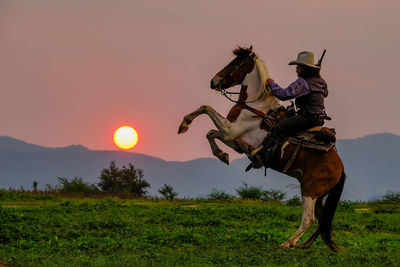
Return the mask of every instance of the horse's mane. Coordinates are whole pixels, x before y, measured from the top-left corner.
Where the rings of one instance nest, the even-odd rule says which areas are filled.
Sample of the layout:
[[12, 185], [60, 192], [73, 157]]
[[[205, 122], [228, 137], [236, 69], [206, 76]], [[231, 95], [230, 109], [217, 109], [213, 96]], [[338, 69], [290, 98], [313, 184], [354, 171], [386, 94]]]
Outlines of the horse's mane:
[[[255, 59], [255, 64], [257, 68], [260, 79], [261, 80], [263, 85], [266, 87], [269, 87], [267, 86], [266, 85], [266, 79], [269, 78], [269, 73], [266, 65], [264, 61], [258, 58], [258, 56], [256, 56]], [[267, 88], [265, 89], [269, 90]]]
[[272, 96], [269, 86], [266, 83], [266, 79], [270, 77], [269, 74], [268, 69], [264, 61], [260, 59], [259, 58], [251, 49], [238, 46], [237, 48], [233, 50], [233, 54], [237, 56], [238, 58], [242, 59], [246, 57], [251, 56], [251, 54], [254, 54], [255, 65], [258, 71], [259, 76], [260, 80], [261, 81], [259, 90], [257, 95], [256, 98], [258, 98], [264, 93], [273, 97], [274, 101], [275, 102], [280, 105], [280, 104], [279, 100]]
[[258, 58], [258, 56], [255, 56], [255, 66], [257, 69], [259, 77], [261, 82], [260, 84], [260, 88], [256, 97], [257, 98], [261, 96], [261, 94], [265, 93], [266, 94], [272, 96], [271, 93], [270, 89], [266, 82], [266, 79], [269, 78], [269, 73], [266, 65], [264, 61]]

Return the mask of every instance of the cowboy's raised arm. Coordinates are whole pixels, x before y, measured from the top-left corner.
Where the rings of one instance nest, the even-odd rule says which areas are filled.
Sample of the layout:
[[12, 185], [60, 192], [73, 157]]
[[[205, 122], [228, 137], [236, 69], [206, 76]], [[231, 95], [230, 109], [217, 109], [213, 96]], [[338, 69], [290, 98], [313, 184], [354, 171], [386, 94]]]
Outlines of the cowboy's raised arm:
[[272, 95], [283, 101], [298, 97], [305, 94], [309, 93], [309, 87], [307, 83], [303, 78], [299, 77], [297, 80], [290, 84], [287, 88], [283, 88], [281, 87], [271, 79], [268, 79], [267, 82], [271, 90]]

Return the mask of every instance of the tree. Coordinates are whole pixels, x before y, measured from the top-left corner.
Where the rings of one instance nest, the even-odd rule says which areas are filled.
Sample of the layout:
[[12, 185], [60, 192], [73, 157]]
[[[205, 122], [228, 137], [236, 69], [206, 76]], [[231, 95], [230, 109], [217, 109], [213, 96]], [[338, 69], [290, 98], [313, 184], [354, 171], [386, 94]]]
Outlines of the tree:
[[164, 185], [164, 186], [157, 191], [166, 199], [168, 200], [172, 200], [179, 194], [174, 191], [172, 186], [165, 184]]
[[121, 170], [116, 166], [115, 161], [111, 161], [109, 168], [105, 168], [101, 171], [100, 180], [98, 185], [104, 192], [113, 193], [127, 193], [133, 196], [138, 197], [143, 196], [148, 192], [143, 189], [150, 187], [149, 183], [143, 179], [143, 171], [134, 167], [130, 162], [127, 167], [123, 166]]
[[37, 192], [38, 181], [37, 183], [37, 181], [33, 181], [33, 191], [36, 192]]
[[388, 201], [398, 201], [396, 202], [400, 201], [400, 190], [399, 192], [395, 191], [387, 191], [385, 195], [384, 195], [382, 199]]

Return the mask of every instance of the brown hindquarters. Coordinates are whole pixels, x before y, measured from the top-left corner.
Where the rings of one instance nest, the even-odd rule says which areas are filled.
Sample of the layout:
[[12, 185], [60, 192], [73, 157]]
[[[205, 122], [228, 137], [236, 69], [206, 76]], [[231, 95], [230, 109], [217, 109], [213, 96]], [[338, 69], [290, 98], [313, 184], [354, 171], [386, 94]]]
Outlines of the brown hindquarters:
[[[292, 165], [287, 174], [294, 177], [293, 173], [298, 173], [299, 169], [302, 174], [300, 178], [295, 177], [299, 179], [303, 196], [308, 196], [313, 198], [317, 198], [325, 194], [337, 184], [340, 179], [343, 169], [344, 168], [341, 160], [335, 149], [332, 149], [325, 153], [304, 149], [300, 149]], [[282, 149], [278, 150], [275, 156], [275, 160], [272, 166], [274, 170], [281, 172], [284, 168], [296, 149], [296, 145], [290, 144], [283, 148], [283, 158], [282, 155]], [[284, 145], [287, 142], [283, 142]]]

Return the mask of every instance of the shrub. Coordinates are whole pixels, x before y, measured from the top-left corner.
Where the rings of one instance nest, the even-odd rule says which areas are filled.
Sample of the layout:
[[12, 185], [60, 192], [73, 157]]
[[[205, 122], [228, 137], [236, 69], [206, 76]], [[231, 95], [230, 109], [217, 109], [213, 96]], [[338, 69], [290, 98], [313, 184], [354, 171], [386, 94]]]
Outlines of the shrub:
[[37, 191], [38, 182], [37, 181], [33, 181], [33, 186], [32, 184], [33, 190], [34, 192], [38, 192]]
[[5, 189], [0, 189], [0, 199], [4, 199], [2, 198], [5, 197], [7, 193], [7, 190]]
[[214, 188], [213, 188], [211, 193], [206, 196], [210, 199], [219, 200], [224, 200], [231, 199], [233, 196], [228, 193], [227, 193], [223, 190], [218, 190]]
[[19, 189], [15, 189], [11, 188], [8, 190], [4, 189], [0, 189], [0, 200], [24, 200], [22, 201], [29, 200], [50, 200], [57, 199], [57, 197], [53, 195], [44, 193], [42, 192], [37, 192], [33, 193], [28, 191], [23, 191]]
[[138, 197], [143, 196], [147, 193], [144, 189], [151, 186], [148, 182], [143, 179], [143, 171], [134, 167], [130, 162], [127, 167], [123, 165], [122, 170], [115, 166], [115, 161], [111, 161], [109, 168], [105, 168], [101, 171], [99, 186], [104, 192], [113, 193], [127, 193], [134, 196]]
[[303, 203], [302, 202], [299, 196], [297, 195], [294, 196], [286, 201], [286, 204], [290, 206], [299, 206]]
[[338, 210], [347, 211], [354, 211], [354, 207], [353, 203], [347, 200], [343, 200], [338, 203]]
[[54, 186], [50, 184], [46, 184], [45, 187], [44, 192], [47, 193], [57, 193], [58, 191], [58, 190], [57, 186]]
[[243, 182], [243, 186], [237, 189], [236, 190], [236, 191], [240, 197], [240, 198], [245, 199], [261, 199], [261, 198], [263, 195], [263, 191], [261, 188], [261, 187], [252, 186], [248, 186], [247, 183]]
[[266, 190], [262, 192], [262, 197], [260, 198], [266, 201], [275, 201], [282, 202], [285, 197], [286, 195], [287, 194], [279, 190]]
[[166, 199], [168, 200], [172, 200], [179, 194], [174, 191], [172, 186], [165, 184], [164, 185], [164, 186], [157, 191]]
[[400, 201], [400, 192], [388, 191], [383, 197], [382, 199], [388, 201], [396, 201], [396, 202]]
[[[83, 181], [84, 180], [80, 177], [75, 177], [70, 180], [68, 178], [64, 177], [57, 177], [57, 179], [59, 183], [56, 187], [60, 193], [71, 193], [84, 194], [86, 195], [95, 193], [99, 192], [99, 189], [94, 185], [89, 184]], [[56, 190], [52, 188], [52, 191], [56, 191]]]

